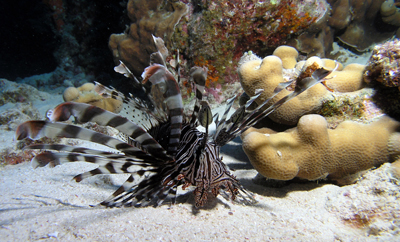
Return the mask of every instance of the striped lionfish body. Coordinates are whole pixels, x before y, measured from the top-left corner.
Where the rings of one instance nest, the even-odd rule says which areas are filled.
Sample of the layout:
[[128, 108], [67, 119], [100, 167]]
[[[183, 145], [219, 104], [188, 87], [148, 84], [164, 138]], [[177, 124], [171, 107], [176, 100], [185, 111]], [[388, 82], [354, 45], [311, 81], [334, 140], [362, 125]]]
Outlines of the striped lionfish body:
[[[76, 138], [107, 146], [117, 151], [111, 152], [58, 144], [38, 144], [28, 146], [24, 149], [41, 149], [48, 150], [31, 159], [34, 168], [48, 165], [53, 166], [58, 165], [65, 161], [72, 162], [78, 161], [94, 163], [99, 167], [78, 175], [73, 178], [78, 182], [85, 178], [99, 174], [115, 174], [126, 173], [131, 175], [111, 196], [100, 204], [108, 207], [160, 205], [168, 196], [175, 202], [178, 187], [194, 186], [195, 207], [202, 207], [210, 194], [215, 197], [220, 194], [226, 198], [236, 199], [243, 203], [254, 203], [254, 198], [239, 183], [222, 161], [220, 154], [220, 148], [276, 109], [281, 105], [313, 85], [322, 81], [331, 72], [321, 69], [314, 72], [312, 76], [296, 82], [295, 91], [281, 100], [265, 109], [268, 100], [254, 110], [249, 110], [250, 105], [261, 94], [261, 90], [252, 97], [231, 116], [227, 117], [235, 98], [228, 100], [226, 109], [220, 120], [215, 116], [216, 132], [212, 136], [208, 134], [208, 126], [214, 120], [209, 106], [203, 98], [204, 87], [207, 76], [207, 68], [194, 67], [189, 71], [196, 90], [196, 101], [192, 116], [184, 116], [182, 100], [178, 83], [170, 70], [166, 67], [165, 58], [168, 54], [161, 38], [154, 38], [158, 52], [151, 54], [151, 65], [145, 69], [140, 83], [122, 62], [115, 70], [134, 80], [139, 89], [146, 93], [149, 100], [147, 102], [131, 96], [128, 97], [117, 91], [96, 83], [96, 91], [105, 97], [111, 97], [122, 101], [131, 108], [140, 112], [147, 121], [147, 125], [140, 125], [129, 119], [88, 104], [68, 102], [61, 104], [47, 113], [48, 121], [28, 121], [17, 127], [16, 136], [18, 140], [28, 138], [37, 139], [43, 137], [53, 138], [57, 137]], [[113, 127], [125, 136], [122, 140], [101, 133], [63, 122], [73, 116], [77, 123], [95, 122], [100, 125]], [[203, 133], [197, 129], [200, 124], [207, 130]], [[276, 93], [285, 88], [283, 86], [276, 89]]]

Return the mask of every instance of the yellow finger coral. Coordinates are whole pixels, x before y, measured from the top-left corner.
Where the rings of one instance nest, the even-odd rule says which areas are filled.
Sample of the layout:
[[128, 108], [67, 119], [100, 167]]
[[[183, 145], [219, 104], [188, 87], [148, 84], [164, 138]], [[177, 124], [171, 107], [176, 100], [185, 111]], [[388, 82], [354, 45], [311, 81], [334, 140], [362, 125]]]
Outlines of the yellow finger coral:
[[104, 109], [111, 112], [118, 113], [122, 110], [122, 102], [118, 100], [111, 98], [105, 98], [100, 95], [94, 91], [95, 84], [90, 83], [86, 83], [81, 86], [77, 88], [73, 87], [70, 87], [65, 90], [63, 94], [63, 98], [66, 102], [70, 101], [83, 103], [87, 103]]
[[395, 159], [400, 154], [400, 146], [388, 145], [400, 135], [396, 132], [400, 127], [399, 123], [385, 116], [379, 120], [369, 124], [364, 124], [348, 121], [343, 122], [335, 130], [328, 129], [326, 120], [321, 115], [305, 115], [300, 119], [296, 128], [278, 133], [266, 128], [260, 129], [251, 128], [242, 134], [243, 148], [253, 165], [260, 174], [268, 178], [282, 180], [289, 180], [296, 177], [309, 180], [315, 180], [327, 177], [335, 180], [339, 180], [345, 177]]
[[[249, 96], [253, 96], [258, 88], [265, 90], [255, 102], [259, 105], [272, 96], [279, 83], [293, 80], [306, 73], [309, 77], [314, 69], [323, 68], [332, 70], [335, 65], [334, 61], [317, 57], [311, 57], [305, 61], [296, 62], [298, 52], [293, 47], [285, 46], [281, 46], [275, 50], [274, 55], [268, 56], [263, 59], [252, 57], [247, 54], [242, 57], [238, 71], [241, 84], [244, 90]], [[342, 92], [352, 92], [361, 89], [364, 85], [362, 74], [364, 69], [364, 65], [354, 64], [348, 65], [344, 69], [340, 63], [338, 70], [329, 75], [326, 79], [325, 86], [321, 84], [316, 85], [291, 100], [280, 107], [269, 116], [272, 120], [278, 123], [290, 125], [295, 125], [301, 116], [319, 111], [324, 101], [332, 97], [328, 90]], [[270, 101], [271, 104], [276, 102], [291, 92], [291, 90], [283, 90]]]

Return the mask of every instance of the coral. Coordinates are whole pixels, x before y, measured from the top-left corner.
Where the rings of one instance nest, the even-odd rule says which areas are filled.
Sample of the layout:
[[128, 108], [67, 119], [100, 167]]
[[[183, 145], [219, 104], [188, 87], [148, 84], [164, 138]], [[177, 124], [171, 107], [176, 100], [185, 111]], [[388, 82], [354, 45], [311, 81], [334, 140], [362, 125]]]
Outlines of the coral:
[[351, 92], [362, 89], [365, 85], [363, 78], [363, 73], [366, 65], [363, 65], [354, 63], [346, 66], [340, 71], [336, 71], [326, 78], [332, 78], [325, 81], [326, 86], [331, 89], [338, 92]]
[[368, 83], [372, 82], [377, 81], [388, 87], [398, 87], [400, 91], [400, 43], [399, 39], [395, 39], [384, 43], [374, 47], [372, 54], [367, 64], [365, 73], [364, 74], [364, 78]]
[[17, 127], [17, 126], [26, 121], [31, 120], [40, 119], [40, 115], [39, 111], [30, 104], [25, 104], [19, 103], [13, 107], [10, 106], [7, 110], [0, 113], [0, 129], [4, 130], [15, 131]]
[[39, 91], [35, 88], [29, 85], [25, 84], [18, 84], [14, 82], [9, 81], [5, 79], [0, 79], [0, 106], [1, 106], [7, 103], [30, 102], [32, 102], [38, 100], [44, 100], [49, 98], [49, 94]]
[[315, 180], [328, 177], [337, 181], [350, 175], [394, 160], [400, 153], [400, 146], [391, 146], [388, 141], [392, 142], [392, 137], [398, 137], [398, 131], [400, 124], [386, 116], [369, 124], [362, 124], [350, 121], [343, 122], [333, 130], [327, 128], [327, 122], [322, 116], [313, 114], [301, 117], [296, 128], [278, 133], [266, 128], [258, 129], [251, 128], [242, 134], [243, 148], [253, 165], [260, 174], [268, 178], [283, 180], [289, 180], [296, 177], [309, 180]]
[[[187, 1], [190, 10], [188, 15], [178, 24], [173, 37], [173, 48], [179, 50], [188, 63], [206, 67], [210, 70], [214, 69], [215, 75], [208, 75], [209, 91], [214, 93], [213, 98], [223, 101], [225, 98], [215, 97], [215, 93], [223, 96], [226, 89], [235, 83], [237, 79], [237, 62], [245, 51], [251, 50], [257, 53], [265, 53], [284, 43], [289, 39], [297, 35], [311, 24], [316, 21], [328, 10], [329, 6], [325, 1], [307, 1], [293, 0], [275, 1], [239, 0], [229, 1], [225, 0], [217, 2], [209, 0], [203, 1]], [[222, 87], [221, 92], [210, 89], [218, 89]]]
[[291, 40], [287, 44], [295, 47], [301, 52], [307, 54], [307, 56], [334, 57], [331, 53], [332, 49], [332, 44], [335, 38], [338, 38], [343, 44], [353, 48], [359, 52], [363, 52], [368, 50], [375, 44], [388, 39], [395, 35], [398, 28], [394, 23], [393, 15], [385, 19], [383, 15], [381, 19], [380, 12], [383, 8], [385, 13], [387, 3], [383, 0], [372, 1], [352, 0], [327, 0], [331, 7], [331, 14], [327, 13], [321, 20], [313, 24], [298, 37]]
[[77, 102], [86, 103], [99, 107], [111, 112], [118, 113], [122, 110], [122, 101], [111, 98], [105, 98], [94, 91], [95, 85], [91, 83], [86, 83], [81, 86], [77, 88], [73, 87], [70, 87], [65, 90], [63, 94], [64, 101], [68, 102], [69, 101]]
[[360, 121], [360, 119], [366, 119], [367, 112], [367, 102], [371, 102], [369, 100], [372, 93], [372, 89], [365, 88], [358, 91], [349, 93], [333, 93], [334, 98], [324, 101], [321, 110], [317, 113], [325, 117], [328, 122], [328, 128], [334, 128], [340, 123], [346, 120]]
[[[338, 36], [338, 39], [344, 43], [354, 48], [359, 51], [364, 51], [370, 48], [374, 44], [380, 42], [389, 38], [394, 35], [395, 30], [391, 31], [377, 31], [376, 25], [374, 23], [376, 19], [381, 8], [382, 3], [384, 2], [383, 0], [371, 1], [366, 2], [358, 0], [350, 0], [349, 3], [350, 9], [354, 10], [346, 13], [346, 15], [342, 15], [338, 16], [344, 19], [350, 19], [349, 23], [346, 27], [343, 33]], [[337, 1], [343, 3], [346, 1]], [[385, 30], [381, 26], [381, 30]]]
[[395, 40], [386, 42], [375, 47], [371, 56], [367, 64], [366, 70], [364, 74], [364, 80], [375, 88], [376, 92], [373, 97], [374, 102], [387, 114], [400, 121], [400, 45], [400, 41], [396, 38]]
[[400, 11], [396, 6], [394, 0], [386, 0], [386, 1], [382, 3], [380, 10], [381, 16], [382, 14], [382, 19], [385, 23], [397, 26], [398, 27], [400, 27]]
[[[277, 56], [268, 56], [262, 60], [249, 61], [241, 65], [238, 71], [242, 87], [249, 96], [254, 96], [256, 89], [264, 89], [264, 91], [256, 101], [259, 105], [274, 94], [274, 90], [278, 85], [280, 83], [284, 82], [282, 61]], [[287, 124], [293, 124], [297, 123], [298, 118], [307, 113], [315, 112], [319, 109], [323, 99], [328, 97], [328, 91], [322, 84], [318, 84], [283, 105], [272, 114], [269, 117], [276, 122]], [[282, 98], [291, 92], [287, 90], [283, 90], [270, 101], [273, 103]]]
[[140, 76], [142, 72], [149, 64], [149, 53], [152, 53], [156, 51], [153, 40], [152, 35], [163, 38], [166, 42], [166, 46], [170, 48], [170, 43], [169, 41], [176, 25], [187, 12], [188, 8], [185, 4], [179, 1], [147, 0], [129, 0], [128, 4], [127, 4], [128, 16], [132, 23], [125, 33], [110, 35], [109, 46], [113, 54], [116, 65], [119, 61], [123, 61], [135, 76]]
[[[315, 57], [311, 57], [305, 61], [298, 62], [293, 69], [284, 69], [282, 60], [276, 56], [267, 56], [262, 60], [256, 57], [251, 57], [248, 53], [244, 56], [238, 71], [242, 86], [247, 95], [251, 96], [255, 94], [255, 90], [260, 89], [264, 89], [264, 91], [256, 101], [259, 105], [273, 95], [274, 91], [278, 84], [298, 78], [304, 78], [311, 75], [313, 71], [319, 68], [333, 69], [334, 64], [332, 60]], [[283, 105], [269, 116], [274, 122], [290, 125], [295, 125], [300, 117], [306, 114], [318, 112], [325, 100], [333, 98], [325, 86], [321, 84], [317, 84], [295, 98]], [[364, 85], [362, 77], [363, 65], [353, 64], [344, 68], [340, 71], [336, 71], [327, 77], [325, 83], [329, 90], [340, 92], [351, 92], [361, 89]], [[275, 52], [284, 57], [288, 67], [293, 66], [297, 51], [291, 47], [284, 46], [276, 49]], [[289, 90], [283, 90], [271, 100], [271, 104], [275, 102], [292, 92]]]
[[65, 12], [63, 2], [63, 0], [43, 0], [43, 4], [44, 3], [49, 6], [52, 12], [52, 17], [54, 21], [56, 27], [58, 31], [64, 30], [63, 29], [65, 24], [64, 17]]
[[277, 48], [276, 48], [273, 54], [281, 59], [283, 68], [287, 69], [291, 69], [294, 68], [297, 63], [298, 53], [296, 49], [292, 47], [286, 46], [281, 46]]
[[400, 180], [400, 159], [396, 160], [395, 162], [391, 163], [391, 173], [396, 179]]

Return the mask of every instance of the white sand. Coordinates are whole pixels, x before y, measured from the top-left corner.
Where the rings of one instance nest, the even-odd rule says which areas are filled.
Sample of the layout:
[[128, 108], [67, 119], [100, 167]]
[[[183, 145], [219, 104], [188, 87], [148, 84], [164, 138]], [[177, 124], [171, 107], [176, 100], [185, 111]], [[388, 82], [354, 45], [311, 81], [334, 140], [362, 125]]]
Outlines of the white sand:
[[[236, 139], [221, 149], [224, 160], [247, 189], [255, 194], [258, 203], [253, 206], [245, 206], [226, 201], [220, 197], [210, 201], [207, 207], [198, 210], [194, 208], [194, 197], [189, 191], [179, 191], [178, 204], [172, 205], [168, 204], [155, 208], [117, 208], [111, 209], [89, 206], [103, 201], [123, 182], [127, 175], [105, 175], [93, 177], [78, 183], [72, 180], [73, 176], [92, 168], [93, 164], [77, 163], [69, 163], [53, 168], [44, 167], [35, 170], [27, 163], [11, 166], [2, 167], [0, 171], [0, 241], [7, 241], [133, 241], [299, 241], [400, 241], [400, 188], [398, 181], [389, 174], [390, 164], [385, 164], [381, 168], [367, 172], [356, 184], [342, 187], [330, 184], [319, 184], [315, 182], [288, 185], [281, 188], [274, 188], [253, 184], [252, 179], [257, 173], [251, 166], [241, 147], [240, 139]], [[10, 141], [11, 132], [1, 131], [2, 148], [14, 145]]]

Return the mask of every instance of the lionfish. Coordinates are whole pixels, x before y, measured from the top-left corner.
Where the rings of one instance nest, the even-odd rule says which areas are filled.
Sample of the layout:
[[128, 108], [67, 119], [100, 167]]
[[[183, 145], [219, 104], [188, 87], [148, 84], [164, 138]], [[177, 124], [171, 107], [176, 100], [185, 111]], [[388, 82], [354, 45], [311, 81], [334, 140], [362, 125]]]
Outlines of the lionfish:
[[[132, 79], [137, 87], [147, 94], [147, 101], [132, 95], [126, 96], [114, 89], [96, 83], [96, 91], [103, 96], [121, 100], [130, 108], [142, 113], [149, 125], [139, 125], [133, 121], [119, 115], [85, 103], [66, 102], [59, 105], [53, 110], [48, 111], [46, 121], [28, 121], [20, 125], [15, 132], [18, 141], [26, 138], [37, 139], [44, 137], [53, 138], [60, 137], [81, 139], [110, 147], [117, 152], [111, 152], [59, 144], [35, 144], [27, 146], [23, 149], [38, 149], [46, 151], [37, 155], [31, 161], [33, 168], [58, 165], [63, 161], [72, 162], [87, 162], [97, 164], [98, 168], [85, 172], [74, 177], [77, 182], [94, 175], [103, 174], [130, 174], [126, 181], [110, 196], [100, 204], [108, 207], [161, 205], [168, 196], [175, 204], [179, 185], [184, 189], [192, 185], [194, 189], [195, 207], [202, 207], [210, 195], [216, 197], [220, 194], [227, 199], [235, 200], [243, 204], [252, 204], [256, 202], [251, 193], [246, 190], [230, 172], [220, 156], [220, 148], [268, 115], [284, 103], [321, 81], [332, 72], [322, 68], [315, 71], [312, 76], [296, 81], [295, 87], [292, 93], [266, 108], [270, 98], [256, 108], [251, 108], [252, 104], [263, 90], [258, 90], [253, 97], [247, 96], [247, 102], [241, 106], [228, 118], [228, 114], [236, 97], [228, 100], [221, 120], [217, 115], [213, 116], [209, 104], [203, 97], [207, 75], [207, 69], [202, 67], [193, 67], [190, 71], [190, 78], [194, 84], [196, 102], [191, 115], [185, 115], [179, 85], [173, 73], [179, 73], [179, 68], [167, 68], [166, 59], [168, 52], [162, 39], [153, 37], [158, 51], [150, 55], [150, 65], [144, 71], [140, 82], [122, 62], [114, 70]], [[116, 138], [88, 129], [63, 122], [69, 120], [72, 115], [77, 123], [95, 122], [100, 125], [113, 127], [123, 134], [123, 138]], [[275, 90], [275, 95], [288, 86], [293, 82], [287, 82], [279, 85]], [[216, 129], [214, 135], [209, 135], [208, 130], [214, 119]], [[199, 130], [200, 125], [205, 128], [205, 132]]]

